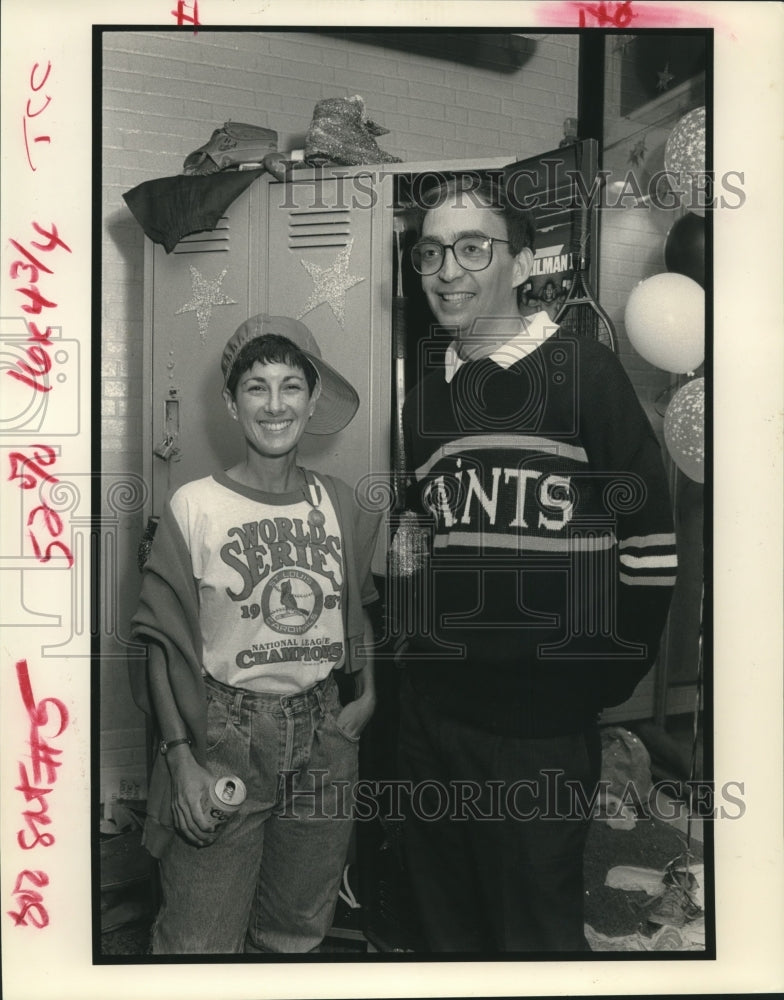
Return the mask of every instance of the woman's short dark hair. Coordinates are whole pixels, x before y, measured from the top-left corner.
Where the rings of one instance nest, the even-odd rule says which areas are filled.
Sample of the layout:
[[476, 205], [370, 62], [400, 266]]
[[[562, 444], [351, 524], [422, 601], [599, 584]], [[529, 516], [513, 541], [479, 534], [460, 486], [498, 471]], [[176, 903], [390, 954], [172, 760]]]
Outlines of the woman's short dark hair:
[[239, 352], [233, 364], [225, 387], [233, 398], [240, 377], [258, 362], [262, 364], [275, 363], [285, 364], [302, 370], [308, 386], [309, 394], [312, 394], [318, 380], [318, 375], [314, 367], [303, 352], [288, 338], [275, 334], [267, 334], [261, 337], [257, 337], [245, 344]]
[[504, 219], [509, 241], [508, 250], [513, 257], [525, 248], [535, 248], [536, 226], [531, 213], [512, 204], [506, 195], [504, 184], [491, 176], [472, 173], [437, 175], [433, 184], [423, 187], [414, 194], [419, 233], [428, 211], [459, 196], [469, 205], [486, 207]]

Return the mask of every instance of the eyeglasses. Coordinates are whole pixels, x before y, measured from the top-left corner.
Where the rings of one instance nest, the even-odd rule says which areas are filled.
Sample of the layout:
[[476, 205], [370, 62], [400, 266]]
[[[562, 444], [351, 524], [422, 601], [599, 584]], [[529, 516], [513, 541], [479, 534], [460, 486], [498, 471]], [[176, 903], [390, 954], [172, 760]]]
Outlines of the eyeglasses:
[[433, 275], [440, 271], [444, 263], [446, 250], [451, 249], [459, 266], [470, 271], [481, 271], [489, 267], [492, 260], [494, 243], [502, 243], [509, 244], [508, 240], [484, 236], [463, 236], [450, 245], [427, 240], [423, 240], [414, 245], [411, 250], [411, 261], [416, 272], [422, 275]]

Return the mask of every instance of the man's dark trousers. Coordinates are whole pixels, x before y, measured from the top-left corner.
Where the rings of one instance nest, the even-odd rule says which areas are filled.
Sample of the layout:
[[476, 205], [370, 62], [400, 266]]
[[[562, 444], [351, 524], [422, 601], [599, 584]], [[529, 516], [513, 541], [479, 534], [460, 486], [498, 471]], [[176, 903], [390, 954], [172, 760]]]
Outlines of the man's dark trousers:
[[[583, 928], [583, 857], [589, 822], [580, 803], [591, 800], [600, 776], [601, 750], [598, 728], [590, 727], [585, 733], [532, 739], [496, 734], [445, 716], [435, 703], [417, 692], [411, 678], [405, 677], [401, 693], [400, 754], [401, 776], [411, 782], [413, 792], [405, 825], [406, 860], [429, 951], [446, 952], [578, 952], [587, 950]], [[575, 782], [583, 796], [575, 795], [564, 782]]]

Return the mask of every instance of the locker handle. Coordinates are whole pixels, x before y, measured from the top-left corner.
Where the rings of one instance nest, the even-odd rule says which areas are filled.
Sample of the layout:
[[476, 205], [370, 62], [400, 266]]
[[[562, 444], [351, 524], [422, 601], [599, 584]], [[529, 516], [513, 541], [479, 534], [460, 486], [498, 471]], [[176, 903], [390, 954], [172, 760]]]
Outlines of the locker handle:
[[167, 462], [175, 459], [179, 456], [180, 450], [178, 443], [180, 430], [179, 399], [177, 390], [171, 389], [169, 398], [164, 401], [164, 439], [152, 450], [156, 456]]
[[164, 402], [164, 429], [167, 435], [174, 439], [178, 439], [180, 434], [179, 395], [178, 390], [171, 388], [169, 396]]

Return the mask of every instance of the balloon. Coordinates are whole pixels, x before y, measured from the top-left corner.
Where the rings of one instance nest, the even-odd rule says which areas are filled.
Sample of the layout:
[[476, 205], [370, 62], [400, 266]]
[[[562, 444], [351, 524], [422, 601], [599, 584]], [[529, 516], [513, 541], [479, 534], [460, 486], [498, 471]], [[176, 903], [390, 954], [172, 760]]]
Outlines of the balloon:
[[705, 170], [705, 147], [706, 107], [697, 107], [681, 118], [666, 141], [664, 160], [666, 170], [700, 172]]
[[676, 221], [667, 234], [664, 253], [667, 270], [687, 276], [704, 288], [705, 260], [705, 225], [703, 219], [692, 213], [688, 213]]
[[694, 371], [705, 358], [704, 317], [704, 292], [696, 281], [678, 273], [663, 273], [641, 281], [632, 290], [625, 309], [625, 323], [630, 342], [640, 355], [655, 366], [670, 372], [683, 374]]
[[687, 195], [683, 206], [700, 216], [704, 214], [704, 205], [699, 194], [704, 191], [705, 160], [706, 138], [706, 114], [705, 107], [698, 107], [681, 118], [670, 134], [665, 145], [664, 164], [667, 171], [678, 176], [669, 176], [670, 183], [674, 190]]
[[699, 483], [704, 483], [704, 378], [696, 378], [681, 387], [673, 397], [665, 412], [664, 423], [664, 436], [667, 449], [679, 469], [690, 478]]

